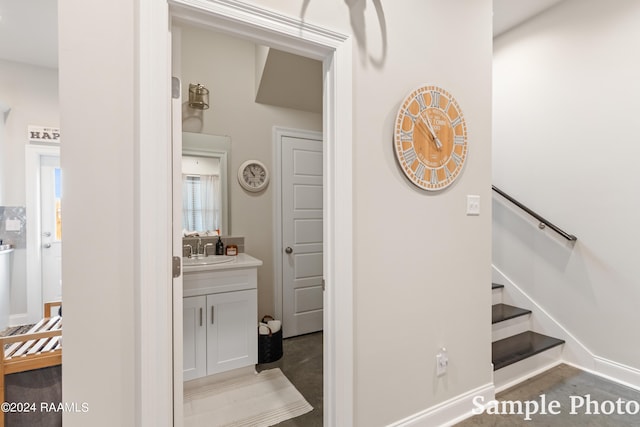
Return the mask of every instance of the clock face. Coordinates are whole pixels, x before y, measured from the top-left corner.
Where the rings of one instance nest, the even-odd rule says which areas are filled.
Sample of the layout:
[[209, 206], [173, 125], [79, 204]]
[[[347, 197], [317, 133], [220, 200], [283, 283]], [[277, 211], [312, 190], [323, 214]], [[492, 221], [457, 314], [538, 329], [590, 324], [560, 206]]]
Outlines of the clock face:
[[238, 180], [242, 187], [249, 191], [255, 192], [263, 190], [268, 185], [269, 175], [267, 169], [264, 164], [256, 160], [250, 160], [243, 163], [238, 170]]
[[434, 191], [444, 189], [454, 182], [462, 170], [467, 154], [467, 127], [462, 111], [454, 97], [446, 91], [436, 86], [425, 86], [412, 91], [404, 100], [399, 110], [395, 124], [394, 139], [395, 153], [403, 171], [412, 183], [423, 189]]

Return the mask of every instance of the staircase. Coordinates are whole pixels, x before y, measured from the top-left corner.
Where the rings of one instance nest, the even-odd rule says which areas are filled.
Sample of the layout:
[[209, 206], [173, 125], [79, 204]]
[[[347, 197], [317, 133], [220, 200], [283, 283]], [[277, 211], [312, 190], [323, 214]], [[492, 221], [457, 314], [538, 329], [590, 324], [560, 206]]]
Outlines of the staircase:
[[492, 304], [492, 360], [494, 368], [494, 383], [496, 391], [500, 391], [550, 368], [559, 363], [563, 340], [547, 336], [533, 331], [533, 323], [531, 317], [531, 310], [510, 305], [503, 303], [504, 285], [492, 283], [493, 300]]

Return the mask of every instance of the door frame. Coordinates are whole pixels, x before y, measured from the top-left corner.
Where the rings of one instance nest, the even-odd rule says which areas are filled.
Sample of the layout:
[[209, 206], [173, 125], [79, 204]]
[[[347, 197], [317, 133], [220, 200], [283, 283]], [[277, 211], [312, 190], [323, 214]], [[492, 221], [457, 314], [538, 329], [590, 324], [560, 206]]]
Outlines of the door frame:
[[[324, 167], [326, 160], [324, 157], [324, 145], [323, 136], [321, 132], [274, 126], [273, 129], [273, 139], [274, 173], [272, 178], [274, 186], [274, 240], [273, 244], [274, 262], [274, 294], [275, 316], [279, 319], [283, 319], [283, 270], [282, 266], [283, 258], [282, 248], [283, 248], [282, 234], [283, 230], [282, 225], [282, 151], [282, 147], [281, 143], [284, 136], [307, 139], [319, 140], [323, 141], [323, 173], [325, 172]], [[323, 204], [324, 202], [325, 193], [323, 189]], [[325, 184], [323, 174], [323, 185]], [[323, 275], [324, 273], [324, 264], [323, 266]]]
[[21, 324], [34, 323], [42, 318], [43, 301], [42, 292], [42, 259], [40, 250], [42, 241], [41, 231], [41, 194], [40, 175], [41, 158], [47, 156], [60, 157], [60, 147], [30, 144], [25, 146], [25, 181], [27, 218], [26, 223], [27, 232], [26, 251], [26, 265], [27, 279], [26, 284], [27, 312], [11, 316], [11, 321]]
[[[139, 373], [136, 378], [136, 419], [141, 426], [157, 427], [183, 424], [173, 409], [173, 391], [182, 386], [173, 375], [175, 361], [172, 352], [173, 298], [170, 260], [172, 253], [172, 239], [181, 238], [171, 233], [171, 122], [170, 118], [171, 80], [171, 18], [203, 26], [292, 53], [322, 61], [324, 77], [323, 98], [323, 133], [326, 143], [324, 155], [325, 210], [324, 249], [325, 300], [327, 304], [324, 314], [324, 423], [328, 426], [352, 425], [354, 420], [353, 317], [353, 291], [352, 110], [353, 84], [352, 80], [353, 42], [351, 37], [266, 9], [236, 1], [222, 0], [170, 0], [166, 3], [155, 0], [139, 0], [136, 27], [137, 42], [135, 47], [138, 60], [136, 69], [138, 138], [137, 157], [139, 180], [137, 187], [137, 235], [135, 239], [137, 250], [143, 254], [135, 271], [140, 283], [135, 293], [136, 313], [136, 364]], [[142, 244], [150, 250], [141, 251]]]

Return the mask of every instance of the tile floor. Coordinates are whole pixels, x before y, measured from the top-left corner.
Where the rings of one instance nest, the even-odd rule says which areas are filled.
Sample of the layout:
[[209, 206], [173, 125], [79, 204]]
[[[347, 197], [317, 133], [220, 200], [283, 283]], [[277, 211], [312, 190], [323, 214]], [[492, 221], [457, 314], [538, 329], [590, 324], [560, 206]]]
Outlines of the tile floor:
[[[531, 420], [524, 420], [524, 415], [512, 414], [484, 414], [475, 416], [457, 424], [456, 427], [602, 427], [640, 427], [640, 391], [626, 387], [567, 365], [562, 364], [554, 368], [501, 393], [496, 398], [501, 401], [540, 401], [543, 394], [547, 402], [558, 400], [560, 414], [555, 415], [531, 414]], [[315, 409], [302, 416], [277, 424], [281, 427], [322, 427], [322, 332], [283, 340], [283, 358], [274, 363], [258, 365], [258, 371], [278, 366]], [[615, 403], [619, 400], [623, 408], [628, 408], [637, 414], [604, 414], [610, 410], [608, 401]], [[588, 406], [587, 395], [591, 398], [591, 414], [584, 408], [576, 407], [583, 400]], [[600, 414], [596, 414], [593, 402], [597, 402]], [[576, 414], [571, 414], [572, 406], [572, 398], [574, 402]]]
[[[558, 401], [560, 405], [553, 412], [561, 412], [555, 415], [549, 414], [544, 415], [540, 413], [531, 415], [530, 420], [525, 420], [525, 415], [509, 414], [484, 414], [475, 416], [457, 424], [456, 427], [516, 427], [520, 426], [537, 427], [640, 427], [640, 391], [629, 388], [567, 365], [562, 364], [499, 394], [496, 400], [516, 402], [536, 401], [540, 403], [543, 395], [549, 409], [549, 402]], [[618, 399], [624, 412], [633, 412], [625, 414], [616, 414]], [[614, 413], [606, 414], [612, 409]], [[532, 409], [535, 404], [530, 403]]]
[[276, 362], [256, 365], [258, 371], [278, 367], [305, 398], [314, 409], [306, 414], [277, 424], [281, 427], [323, 427], [323, 336], [321, 332], [283, 339], [283, 357]]

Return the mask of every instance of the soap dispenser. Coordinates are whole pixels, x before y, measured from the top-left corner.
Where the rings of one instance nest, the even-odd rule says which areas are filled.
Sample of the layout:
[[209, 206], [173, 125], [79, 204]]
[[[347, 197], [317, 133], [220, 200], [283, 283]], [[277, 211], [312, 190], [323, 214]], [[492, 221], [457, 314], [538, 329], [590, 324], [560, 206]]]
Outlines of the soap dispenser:
[[224, 255], [224, 245], [222, 241], [220, 236], [218, 234], [218, 241], [216, 242], [215, 253], [217, 255]]

